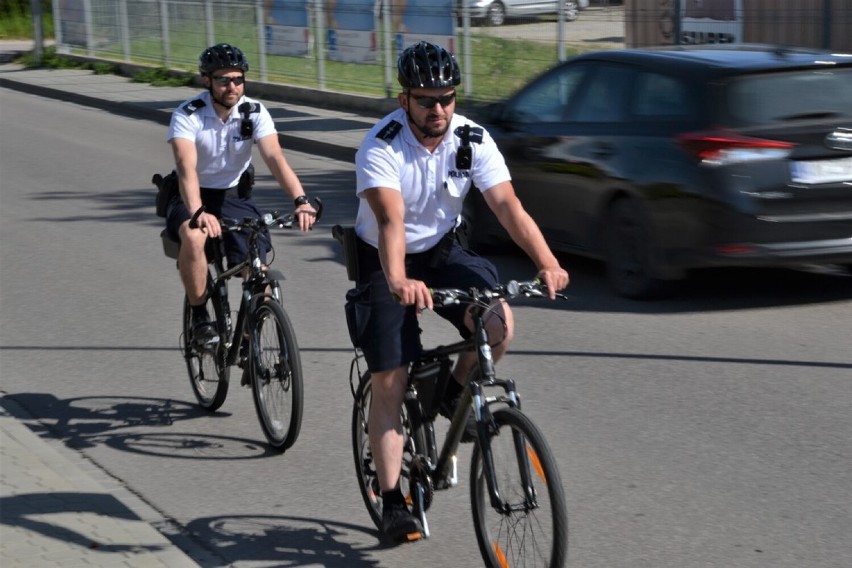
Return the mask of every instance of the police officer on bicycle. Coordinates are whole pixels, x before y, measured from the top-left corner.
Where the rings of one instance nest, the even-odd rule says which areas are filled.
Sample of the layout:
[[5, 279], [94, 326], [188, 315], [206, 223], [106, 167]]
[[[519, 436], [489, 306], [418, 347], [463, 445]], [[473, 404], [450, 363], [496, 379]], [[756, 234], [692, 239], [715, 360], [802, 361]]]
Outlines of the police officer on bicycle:
[[[359, 241], [357, 285], [347, 296], [347, 313], [356, 343], [361, 347], [372, 376], [372, 401], [368, 423], [369, 438], [383, 500], [383, 531], [396, 542], [418, 539], [423, 529], [406, 505], [399, 483], [403, 447], [400, 413], [407, 381], [407, 367], [422, 350], [417, 319], [421, 311], [434, 308], [428, 287], [492, 287], [500, 281], [493, 263], [461, 247], [455, 236], [466, 193], [474, 186], [512, 238], [532, 259], [553, 300], [556, 291], [568, 286], [569, 277], [549, 248], [537, 226], [516, 197], [505, 161], [487, 131], [455, 111], [456, 86], [460, 84], [460, 70], [454, 57], [442, 47], [422, 41], [405, 49], [398, 58], [399, 108], [378, 122], [366, 136], [356, 155], [357, 195], [360, 199], [355, 228]], [[504, 353], [513, 336], [513, 318], [509, 306], [501, 301], [489, 315], [486, 324], [496, 360]], [[475, 364], [475, 353], [464, 353], [459, 359], [447, 387], [440, 413], [451, 418], [463, 386]], [[464, 306], [437, 307], [435, 312], [452, 323], [464, 338], [471, 335], [471, 322]]]
[[[170, 237], [181, 242], [178, 262], [180, 275], [192, 310], [193, 343], [200, 346], [215, 341], [217, 336], [206, 309], [207, 262], [205, 248], [206, 239], [222, 236], [229, 265], [240, 263], [248, 253], [246, 239], [238, 233], [222, 232], [218, 218], [258, 217], [262, 214], [249, 195], [253, 182], [252, 147], [257, 144], [261, 156], [278, 183], [294, 201], [298, 225], [303, 232], [309, 230], [315, 220], [315, 210], [309, 203], [301, 184], [282, 153], [274, 123], [267, 109], [258, 101], [245, 96], [245, 74], [250, 67], [242, 50], [227, 44], [218, 44], [204, 50], [199, 58], [199, 69], [206, 92], [180, 105], [172, 115], [167, 138], [173, 149], [180, 194], [170, 200], [166, 214], [166, 226]], [[267, 235], [261, 249], [264, 257], [270, 246]]]

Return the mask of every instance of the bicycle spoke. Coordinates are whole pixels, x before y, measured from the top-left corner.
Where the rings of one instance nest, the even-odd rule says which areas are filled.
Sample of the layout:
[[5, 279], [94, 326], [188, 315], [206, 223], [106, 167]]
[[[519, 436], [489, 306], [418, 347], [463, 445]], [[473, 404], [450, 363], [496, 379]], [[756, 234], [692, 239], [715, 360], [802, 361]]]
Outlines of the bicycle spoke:
[[293, 445], [299, 433], [302, 410], [302, 387], [301, 366], [294, 333], [288, 317], [277, 302], [263, 302], [257, 308], [255, 314], [255, 328], [252, 335], [253, 344], [251, 353], [254, 360], [250, 364], [254, 374], [252, 385], [256, 409], [264, 434], [272, 447], [282, 451]]
[[[219, 408], [224, 402], [227, 394], [229, 383], [229, 368], [225, 363], [224, 349], [221, 345], [213, 351], [200, 351], [191, 345], [190, 339], [191, 333], [191, 319], [188, 302], [185, 298], [184, 302], [183, 343], [183, 351], [190, 382], [194, 393], [200, 405], [207, 410], [213, 411]], [[208, 302], [208, 312], [215, 313], [212, 307], [212, 300]]]
[[[366, 375], [362, 381], [355, 398], [352, 421], [352, 440], [356, 473], [362, 498], [376, 527], [381, 530], [382, 503], [381, 492], [369, 443], [369, 437], [367, 427], [372, 393], [370, 376]], [[409, 419], [403, 406], [401, 419], [403, 427], [403, 459], [400, 477], [400, 487], [410, 507], [413, 503], [413, 497], [411, 493], [411, 465], [415, 455], [415, 445], [414, 436], [422, 436], [422, 433], [414, 433]]]
[[553, 458], [540, 433], [528, 418], [515, 409], [501, 409], [494, 413], [499, 432], [489, 439], [496, 485], [501, 499], [499, 510], [492, 507], [480, 447], [474, 450], [471, 484], [474, 519], [481, 550], [488, 564], [504, 567], [529, 566], [561, 566], [567, 546], [567, 524], [563, 492]]

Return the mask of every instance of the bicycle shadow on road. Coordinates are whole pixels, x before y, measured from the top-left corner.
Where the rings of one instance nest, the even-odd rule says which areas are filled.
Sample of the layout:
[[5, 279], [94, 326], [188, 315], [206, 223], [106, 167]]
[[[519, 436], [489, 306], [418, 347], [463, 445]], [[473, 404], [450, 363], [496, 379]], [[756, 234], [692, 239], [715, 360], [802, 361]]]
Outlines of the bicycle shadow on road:
[[240, 515], [202, 518], [190, 522], [186, 527], [191, 540], [203, 543], [206, 548], [222, 558], [226, 566], [244, 562], [275, 562], [275, 566], [295, 566], [318, 565], [327, 568], [346, 568], [375, 567], [380, 565], [379, 561], [368, 558], [368, 553], [377, 547], [365, 547], [358, 544], [373, 540], [376, 536], [375, 531], [354, 524], [311, 518], [288, 516]]
[[[142, 521], [139, 517], [112, 495], [103, 493], [63, 492], [54, 491], [50, 492], [19, 494], [0, 498], [0, 525], [18, 528], [63, 542], [101, 553], [118, 553], [122, 555], [122, 561], [135, 554], [158, 551], [163, 549], [163, 545], [132, 543], [120, 544], [98, 542], [97, 531], [92, 531], [92, 525], [85, 523], [78, 525], [81, 530], [67, 526], [72, 523], [67, 517], [72, 514], [77, 524], [82, 516], [91, 515], [93, 523], [98, 523], [104, 517], [114, 520], [125, 521]], [[86, 534], [83, 529], [89, 529], [90, 534]], [[52, 520], [50, 515], [57, 515]]]
[[175, 432], [172, 427], [184, 421], [204, 417], [228, 417], [230, 413], [218, 411], [212, 414], [192, 404], [171, 399], [110, 396], [61, 399], [46, 393], [16, 393], [5, 396], [30, 415], [19, 417], [40, 437], [58, 439], [68, 447], [77, 450], [82, 450], [100, 445], [123, 451], [170, 458], [231, 460], [256, 459], [280, 454], [259, 441], [229, 436], [181, 432]]

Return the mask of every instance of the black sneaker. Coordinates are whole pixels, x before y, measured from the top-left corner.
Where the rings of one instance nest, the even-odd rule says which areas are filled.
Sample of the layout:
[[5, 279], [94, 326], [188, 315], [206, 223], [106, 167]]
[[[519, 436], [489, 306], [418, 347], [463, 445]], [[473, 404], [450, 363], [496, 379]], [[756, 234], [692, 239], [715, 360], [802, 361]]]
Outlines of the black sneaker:
[[382, 528], [385, 535], [391, 540], [396, 543], [412, 542], [423, 538], [423, 529], [420, 522], [408, 509], [405, 505], [394, 505], [386, 504], [383, 510], [382, 519]]
[[[468, 414], [464, 429], [464, 432], [461, 439], [461, 443], [472, 443], [476, 438], [477, 434], [475, 417], [472, 408]], [[460, 392], [456, 397], [451, 399], [445, 398], [439, 407], [439, 414], [451, 421], [462, 396]]]
[[214, 323], [209, 320], [209, 318], [204, 318], [193, 322], [192, 333], [192, 344], [198, 349], [205, 350], [209, 350], [217, 345], [219, 341], [219, 336], [216, 330]]

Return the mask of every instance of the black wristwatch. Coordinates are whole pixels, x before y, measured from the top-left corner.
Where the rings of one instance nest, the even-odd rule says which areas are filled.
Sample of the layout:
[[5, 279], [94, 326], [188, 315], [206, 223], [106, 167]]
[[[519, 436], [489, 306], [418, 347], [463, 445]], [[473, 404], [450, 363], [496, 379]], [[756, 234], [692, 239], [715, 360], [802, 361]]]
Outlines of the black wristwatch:
[[308, 197], [305, 195], [301, 195], [294, 200], [294, 204], [297, 208], [300, 206], [305, 205], [310, 203]]

